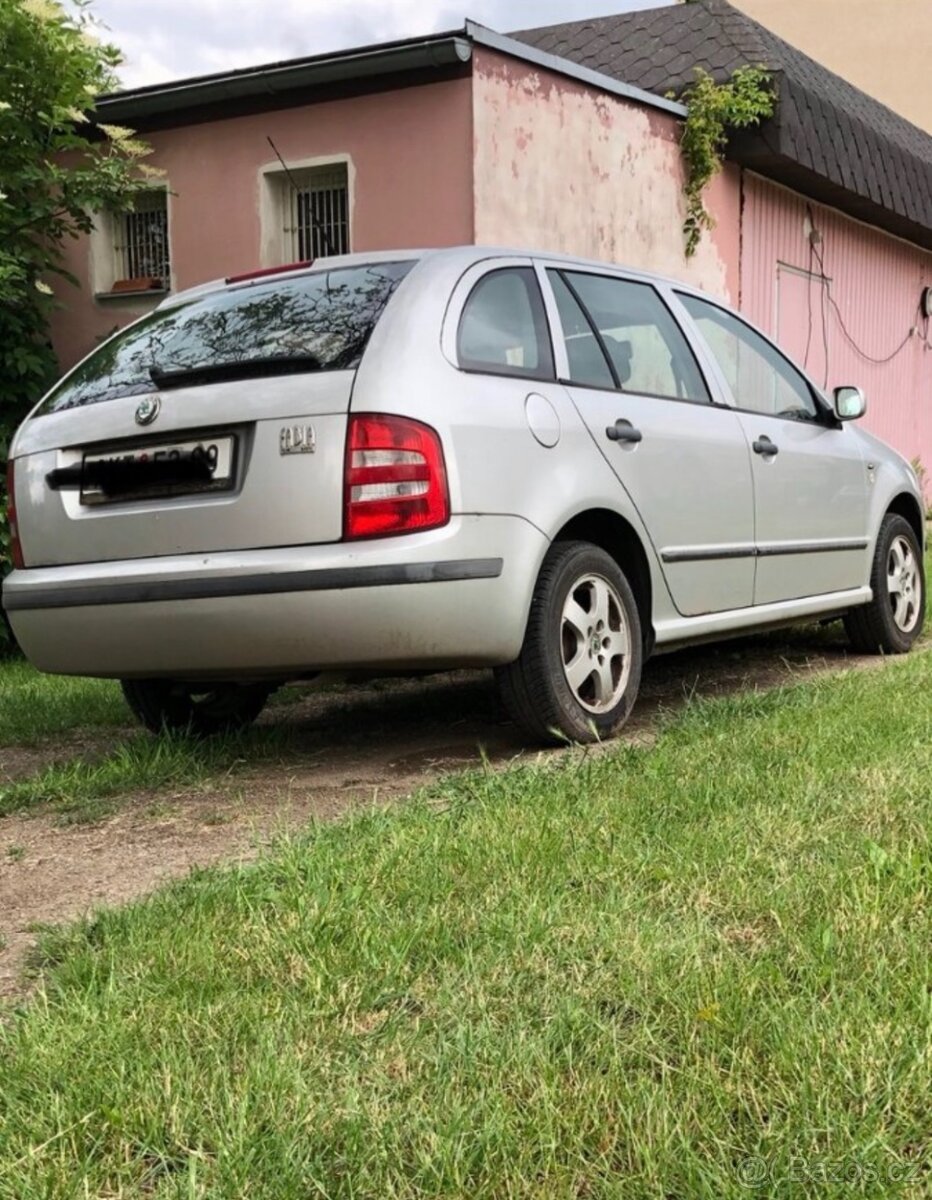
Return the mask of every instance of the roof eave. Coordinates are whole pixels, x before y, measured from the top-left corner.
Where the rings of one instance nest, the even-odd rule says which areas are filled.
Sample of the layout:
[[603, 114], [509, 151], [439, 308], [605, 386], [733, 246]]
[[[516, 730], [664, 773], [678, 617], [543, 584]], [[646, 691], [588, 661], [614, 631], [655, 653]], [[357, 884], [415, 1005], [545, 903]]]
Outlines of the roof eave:
[[481, 46], [633, 102], [682, 119], [686, 114], [684, 106], [580, 65], [568, 59], [549, 54], [469, 20], [463, 30], [224, 73], [181, 80], [103, 95], [97, 102], [98, 116], [113, 123], [132, 122], [203, 108], [225, 102], [267, 98], [337, 84], [425, 70], [464, 67], [472, 58], [473, 46]]
[[738, 134], [730, 143], [727, 152], [728, 159], [738, 165], [819, 203], [836, 209], [845, 215], [882, 230], [926, 250], [932, 250], [932, 229], [920, 221], [879, 203], [828, 178], [825, 174], [803, 164], [790, 155], [779, 153], [755, 131]]
[[463, 66], [470, 61], [472, 54], [471, 42], [461, 33], [448, 33], [432, 37], [379, 45], [357, 50], [178, 81], [104, 95], [97, 100], [97, 113], [103, 119], [114, 123], [127, 122], [200, 108], [220, 102], [272, 96], [339, 83], [427, 69]]

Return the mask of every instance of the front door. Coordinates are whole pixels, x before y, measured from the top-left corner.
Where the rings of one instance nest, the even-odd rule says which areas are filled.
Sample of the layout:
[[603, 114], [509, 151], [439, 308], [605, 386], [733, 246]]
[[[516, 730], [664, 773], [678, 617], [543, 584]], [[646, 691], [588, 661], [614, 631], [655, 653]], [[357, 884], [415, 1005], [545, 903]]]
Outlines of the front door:
[[727, 377], [752, 454], [755, 502], [757, 567], [753, 602], [759, 605], [862, 587], [868, 580], [868, 471], [856, 439], [834, 419], [803, 374], [766, 339], [728, 311], [689, 294], [680, 296]]
[[640, 514], [657, 553], [677, 610], [690, 616], [749, 607], [753, 602], [754, 568], [754, 516], [750, 453], [737, 413], [714, 402], [693, 353], [658, 291], [648, 283], [598, 273], [552, 268], [547, 272], [563, 329], [567, 363], [565, 386], [597, 445]]

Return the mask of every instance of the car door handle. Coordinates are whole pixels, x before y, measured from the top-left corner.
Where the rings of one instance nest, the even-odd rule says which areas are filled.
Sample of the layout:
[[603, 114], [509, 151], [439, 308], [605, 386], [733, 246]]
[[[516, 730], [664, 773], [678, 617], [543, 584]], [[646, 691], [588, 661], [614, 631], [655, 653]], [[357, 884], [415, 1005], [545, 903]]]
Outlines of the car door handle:
[[630, 421], [623, 419], [618, 419], [613, 426], [609, 426], [606, 430], [606, 436], [610, 441], [632, 444], [638, 444], [644, 439], [641, 431], [633, 426]]
[[779, 452], [779, 448], [768, 436], [764, 436], [753, 442], [753, 449], [756, 454], [767, 457], [776, 456]]

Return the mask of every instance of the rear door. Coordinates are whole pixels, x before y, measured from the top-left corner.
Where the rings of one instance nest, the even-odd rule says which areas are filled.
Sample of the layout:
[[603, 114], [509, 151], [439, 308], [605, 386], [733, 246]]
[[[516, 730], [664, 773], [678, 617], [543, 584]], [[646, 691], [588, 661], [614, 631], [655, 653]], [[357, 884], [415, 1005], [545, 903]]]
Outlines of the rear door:
[[639, 512], [658, 555], [676, 607], [685, 616], [747, 607], [753, 603], [754, 561], [754, 514], [749, 450], [737, 413], [714, 401], [697, 360], [659, 290], [647, 282], [553, 265], [546, 272], [563, 330], [561, 378], [597, 446]]
[[[371, 264], [285, 277], [259, 278], [162, 309], [114, 337], [64, 379], [22, 429], [15, 443], [20, 529], [27, 567], [333, 542], [342, 538], [343, 467], [347, 420], [356, 369], [375, 324], [412, 263]], [[203, 479], [174, 478], [171, 462], [201, 456], [209, 467]], [[101, 466], [120, 468], [120, 486], [103, 488], [93, 481]]]
[[754, 604], [765, 604], [862, 587], [868, 580], [868, 476], [857, 438], [819, 402], [810, 382], [778, 349], [734, 314], [694, 295], [680, 296], [719, 363], [733, 393], [740, 418], [753, 452], [757, 565]]

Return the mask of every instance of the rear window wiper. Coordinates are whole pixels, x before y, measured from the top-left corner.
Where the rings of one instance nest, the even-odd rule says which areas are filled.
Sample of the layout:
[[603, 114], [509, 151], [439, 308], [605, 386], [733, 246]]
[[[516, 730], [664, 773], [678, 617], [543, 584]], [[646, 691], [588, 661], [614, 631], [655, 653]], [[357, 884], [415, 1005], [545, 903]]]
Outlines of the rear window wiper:
[[244, 378], [292, 374], [323, 369], [323, 365], [317, 356], [310, 354], [296, 354], [253, 358], [236, 361], [204, 364], [187, 368], [165, 370], [156, 365], [148, 367], [149, 378], [161, 390], [179, 387]]

